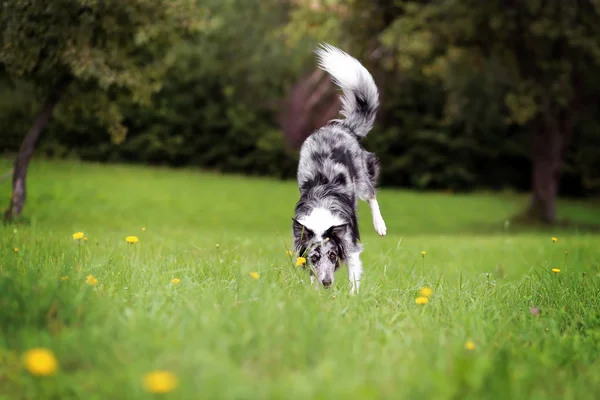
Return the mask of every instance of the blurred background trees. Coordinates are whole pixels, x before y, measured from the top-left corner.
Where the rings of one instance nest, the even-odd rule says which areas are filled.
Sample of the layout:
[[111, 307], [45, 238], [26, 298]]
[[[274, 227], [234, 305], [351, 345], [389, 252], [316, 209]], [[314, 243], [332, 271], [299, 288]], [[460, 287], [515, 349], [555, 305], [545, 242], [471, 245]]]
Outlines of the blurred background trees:
[[[95, 75], [102, 70], [79, 54], [72, 63], [88, 67], [69, 70], [78, 83], [70, 87], [40, 139], [38, 154], [98, 161], [195, 166], [222, 171], [291, 178], [295, 175], [297, 147], [311, 130], [339, 112], [335, 89], [326, 77], [315, 69], [313, 50], [319, 41], [327, 41], [344, 49], [361, 60], [372, 73], [381, 89], [382, 107], [375, 129], [364, 144], [383, 159], [382, 185], [429, 190], [513, 189], [532, 192], [530, 206], [523, 215], [550, 223], [556, 219], [555, 203], [556, 195], [587, 196], [600, 192], [600, 123], [597, 119], [600, 95], [600, 4], [596, 1], [529, 0], [514, 2], [463, 0], [398, 1], [370, 0], [189, 0], [178, 10], [161, 9], [163, 2], [134, 1], [132, 10], [146, 10], [153, 22], [147, 26], [127, 11], [119, 23], [132, 19], [128, 32], [137, 40], [123, 46], [126, 52], [96, 53], [122, 74], [140, 79], [142, 90], [105, 81]], [[62, 31], [48, 12], [35, 17], [35, 30], [25, 34], [26, 40], [14, 42], [11, 31], [0, 27], [0, 74], [5, 78], [0, 85], [0, 150], [11, 155], [16, 152], [40, 109], [50, 81], [41, 75], [17, 73], [5, 44], [13, 41], [27, 57], [16, 56], [19, 64], [40, 59], [53, 80], [60, 70], [52, 53], [40, 52], [29, 36], [46, 39], [52, 25], [61, 32], [50, 38], [64, 48], [74, 31], [92, 29], [89, 25], [61, 23]], [[103, 37], [122, 45], [123, 26], [104, 26]], [[32, 0], [13, 3], [56, 5], [64, 3], [97, 4], [81, 0]], [[4, 7], [1, 18], [18, 18], [25, 11]], [[155, 74], [140, 69], [139, 59], [163, 68]], [[159, 19], [166, 14], [180, 19]]]

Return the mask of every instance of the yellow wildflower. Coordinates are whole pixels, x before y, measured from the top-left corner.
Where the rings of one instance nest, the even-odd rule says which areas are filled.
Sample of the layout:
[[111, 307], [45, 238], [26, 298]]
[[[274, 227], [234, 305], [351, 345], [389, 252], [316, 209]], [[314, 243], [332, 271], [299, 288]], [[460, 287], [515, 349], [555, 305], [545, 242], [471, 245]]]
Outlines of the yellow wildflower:
[[218, 250], [220, 248], [220, 244], [217, 243], [215, 246]]
[[142, 227], [142, 231], [146, 231], [146, 228], [144, 227]]
[[68, 280], [69, 277], [67, 276], [62, 276], [61, 279], [61, 281], [65, 281]]
[[127, 236], [125, 240], [126, 240], [127, 243], [132, 244], [138, 243], [139, 241], [138, 237], [134, 236]]
[[35, 348], [24, 353], [24, 364], [26, 368], [32, 375], [41, 376], [49, 376], [54, 374], [58, 367], [58, 363], [52, 351], [44, 348]]
[[259, 273], [254, 271], [249, 273], [250, 277], [251, 277], [256, 280], [259, 279]]
[[19, 249], [15, 247], [14, 250], [13, 248], [14, 253], [18, 253], [19, 251]]
[[422, 287], [420, 291], [421, 296], [426, 297], [430, 297], [432, 294], [432, 289], [428, 287]]
[[558, 239], [556, 237], [552, 237], [551, 241], [552, 239], [552, 242], [557, 242]]
[[179, 278], [173, 278], [171, 281], [172, 284], [177, 285], [181, 282]]
[[87, 242], [89, 240], [87, 239], [89, 238], [85, 237], [83, 238], [84, 242]]
[[167, 393], [173, 391], [178, 385], [178, 378], [172, 373], [168, 371], [161, 370], [157, 370], [149, 373], [145, 375], [144, 380], [144, 384], [145, 388], [148, 392], [155, 393]]
[[92, 275], [88, 275], [86, 278], [86, 283], [90, 285], [91, 286], [95, 286], [98, 282], [97, 278], [96, 278]]
[[74, 240], [80, 240], [84, 238], [84, 233], [82, 232], [77, 232], [72, 235], [72, 236]]
[[296, 266], [301, 266], [305, 264], [306, 262], [306, 258], [302, 257], [298, 257], [296, 261]]
[[476, 347], [475, 343], [473, 341], [469, 340], [465, 343], [465, 349], [466, 349], [470, 351], [474, 350]]
[[556, 274], [560, 272], [560, 269], [556, 268], [552, 268], [552, 269], [551, 271]]
[[428, 298], [423, 296], [420, 296], [415, 299], [416, 304], [422, 305], [427, 304], [429, 300]]
[[423, 257], [426, 255], [426, 251], [422, 251], [421, 254], [422, 258]]

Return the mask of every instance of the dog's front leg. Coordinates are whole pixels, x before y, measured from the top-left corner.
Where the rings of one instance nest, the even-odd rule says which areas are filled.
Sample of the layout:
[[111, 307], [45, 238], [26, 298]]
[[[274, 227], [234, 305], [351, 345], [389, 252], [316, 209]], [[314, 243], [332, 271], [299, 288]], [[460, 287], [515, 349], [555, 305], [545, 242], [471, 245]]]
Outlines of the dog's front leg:
[[360, 252], [354, 252], [356, 253], [351, 253], [348, 259], [348, 270], [350, 285], [350, 294], [352, 295], [358, 293], [360, 286], [360, 282], [362, 275], [363, 271], [363, 267], [360, 258]]
[[381, 214], [378, 202], [375, 195], [371, 196], [368, 201], [372, 215], [373, 223], [375, 230], [380, 236], [385, 236], [387, 231], [386, 225]]

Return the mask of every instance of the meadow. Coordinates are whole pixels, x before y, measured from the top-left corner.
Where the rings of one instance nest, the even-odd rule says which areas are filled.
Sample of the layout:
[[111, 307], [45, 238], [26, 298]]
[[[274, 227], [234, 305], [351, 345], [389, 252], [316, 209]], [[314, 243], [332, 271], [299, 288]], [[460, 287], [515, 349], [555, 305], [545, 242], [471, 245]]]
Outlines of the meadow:
[[[359, 204], [365, 271], [359, 295], [350, 297], [345, 267], [339, 271], [330, 290], [311, 288], [307, 274], [286, 251], [291, 243], [291, 219], [298, 192], [295, 183], [194, 171], [35, 160], [31, 167], [25, 216], [19, 223], [0, 225], [0, 399], [463, 399], [595, 399], [600, 391], [599, 234], [578, 228], [577, 222], [600, 224], [600, 203], [563, 200], [559, 203], [560, 216], [575, 221], [571, 226], [553, 229], [524, 229], [508, 219], [526, 204], [527, 196], [507, 193], [460, 194], [383, 190], [378, 197], [389, 234], [381, 239], [373, 230], [367, 204]], [[27, 351], [37, 348], [47, 349], [57, 362], [29, 359]], [[9, 181], [0, 185], [0, 205], [8, 205]], [[8, 160], [0, 160], [1, 171], [11, 168]], [[137, 243], [127, 243], [127, 236], [138, 237]], [[432, 289], [422, 297], [422, 288]]]

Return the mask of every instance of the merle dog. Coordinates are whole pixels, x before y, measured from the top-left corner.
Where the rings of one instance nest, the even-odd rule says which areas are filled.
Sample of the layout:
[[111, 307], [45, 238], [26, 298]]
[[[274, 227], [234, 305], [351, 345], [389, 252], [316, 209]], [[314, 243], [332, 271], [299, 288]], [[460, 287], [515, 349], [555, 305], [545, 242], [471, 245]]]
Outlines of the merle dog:
[[360, 240], [356, 211], [358, 199], [368, 201], [372, 215], [375, 231], [383, 237], [386, 233], [386, 226], [381, 214], [376, 197], [376, 186], [380, 168], [378, 160], [374, 154], [365, 150], [359, 142], [371, 130], [379, 106], [378, 89], [371, 75], [360, 62], [343, 51], [328, 44], [322, 44], [316, 51], [319, 67], [330, 74], [334, 83], [343, 90], [341, 114], [346, 118], [329, 121], [327, 125], [313, 132], [302, 144], [297, 174], [300, 198], [296, 205], [293, 221], [294, 249], [299, 255], [305, 257], [311, 270], [311, 284], [316, 279], [326, 288], [334, 282], [334, 273], [342, 263], [347, 264], [352, 293], [358, 292], [363, 269], [360, 257], [363, 247]]

